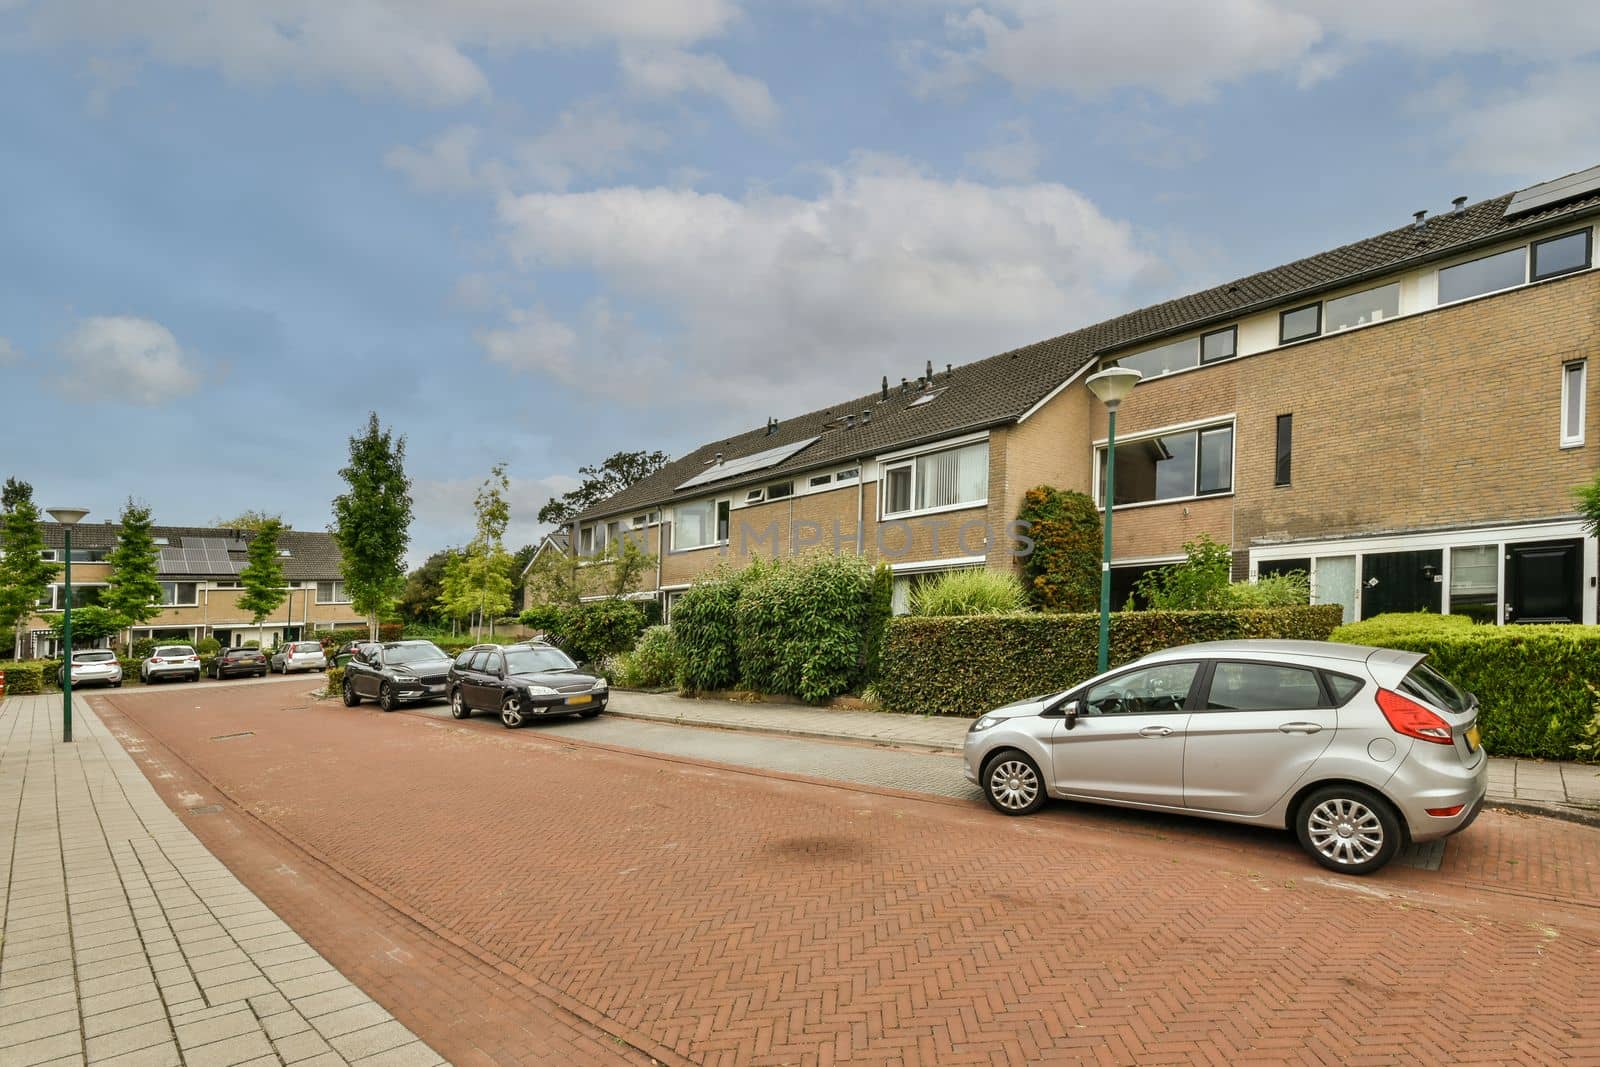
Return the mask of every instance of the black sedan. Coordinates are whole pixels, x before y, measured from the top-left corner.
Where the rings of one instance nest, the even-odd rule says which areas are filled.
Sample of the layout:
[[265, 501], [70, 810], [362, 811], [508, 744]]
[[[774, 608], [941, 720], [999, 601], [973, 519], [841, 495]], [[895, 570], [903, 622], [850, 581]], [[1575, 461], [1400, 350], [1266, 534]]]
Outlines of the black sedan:
[[435, 645], [425, 640], [361, 643], [345, 666], [342, 694], [345, 706], [355, 707], [364, 699], [374, 699], [384, 711], [392, 711], [401, 703], [445, 697], [450, 658]]
[[207, 672], [219, 679], [236, 676], [251, 675], [258, 677], [265, 677], [269, 669], [268, 659], [258, 648], [236, 647], [223, 650], [216, 655]]
[[496, 712], [507, 728], [521, 727], [529, 718], [574, 714], [587, 719], [598, 715], [605, 709], [608, 698], [608, 682], [603, 678], [581, 672], [571, 659], [562, 651], [546, 644], [523, 644], [506, 646], [478, 645], [460, 654], [449, 671], [449, 694], [452, 716], [465, 720], [475, 709]]

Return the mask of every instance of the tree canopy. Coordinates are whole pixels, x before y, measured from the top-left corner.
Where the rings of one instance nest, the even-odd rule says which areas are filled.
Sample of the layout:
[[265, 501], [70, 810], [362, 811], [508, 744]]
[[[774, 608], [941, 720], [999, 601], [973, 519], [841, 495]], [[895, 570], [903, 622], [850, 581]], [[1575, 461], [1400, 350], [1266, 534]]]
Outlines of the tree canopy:
[[278, 543], [281, 526], [275, 519], [268, 519], [258, 530], [247, 546], [247, 564], [238, 577], [244, 591], [238, 599], [239, 606], [252, 614], [252, 623], [258, 626], [283, 603], [286, 595], [285, 575], [278, 554]]
[[35, 612], [37, 603], [48, 598], [51, 582], [60, 570], [60, 564], [43, 558], [44, 544], [39, 511], [32, 499], [32, 486], [8, 477], [0, 496], [0, 545], [6, 550], [0, 556], [0, 630], [12, 632], [16, 654], [20, 654], [21, 627]]
[[342, 570], [346, 591], [356, 609], [368, 618], [370, 636], [376, 640], [379, 615], [387, 611], [405, 584], [405, 558], [412, 516], [411, 483], [404, 470], [405, 438], [382, 428], [374, 411], [362, 433], [350, 438], [350, 461], [339, 473], [350, 488], [333, 500], [334, 522], [329, 528], [342, 553]]
[[537, 515], [539, 522], [560, 526], [574, 516], [661, 469], [669, 462], [668, 454], [660, 451], [616, 452], [599, 464], [578, 468], [581, 479], [579, 487], [558, 497], [551, 497]]
[[219, 528], [247, 531], [258, 531], [270, 522], [276, 522], [280, 530], [292, 529], [291, 525], [283, 521], [281, 515], [253, 509], [247, 509], [231, 519], [218, 519], [212, 524]]
[[163, 590], [158, 578], [158, 554], [151, 531], [151, 508], [136, 503], [130, 496], [121, 512], [118, 540], [108, 559], [110, 567], [109, 584], [100, 603], [123, 620], [123, 626], [134, 626], [148, 621], [162, 613]]

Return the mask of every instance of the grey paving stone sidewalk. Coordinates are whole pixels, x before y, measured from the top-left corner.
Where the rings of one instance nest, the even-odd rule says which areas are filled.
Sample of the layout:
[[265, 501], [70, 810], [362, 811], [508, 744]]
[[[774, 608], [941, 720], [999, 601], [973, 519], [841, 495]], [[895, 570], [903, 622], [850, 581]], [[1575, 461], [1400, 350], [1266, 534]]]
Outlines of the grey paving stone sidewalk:
[[211, 855], [166, 806], [129, 756], [82, 700], [74, 703], [74, 744], [60, 744], [60, 696], [12, 697], [0, 703], [0, 1061], [10, 1067], [44, 1064], [187, 1065], [194, 1067], [283, 1064], [433, 1065], [444, 1061], [311, 948]]
[[[937, 751], [959, 752], [972, 718], [921, 716], [808, 707], [801, 705], [688, 699], [669, 694], [616, 691], [608, 707], [608, 713], [642, 719], [717, 728], [917, 747]], [[1600, 821], [1600, 766], [1549, 761], [1493, 758], [1490, 762], [1489, 802], [1571, 815], [1586, 821]]]

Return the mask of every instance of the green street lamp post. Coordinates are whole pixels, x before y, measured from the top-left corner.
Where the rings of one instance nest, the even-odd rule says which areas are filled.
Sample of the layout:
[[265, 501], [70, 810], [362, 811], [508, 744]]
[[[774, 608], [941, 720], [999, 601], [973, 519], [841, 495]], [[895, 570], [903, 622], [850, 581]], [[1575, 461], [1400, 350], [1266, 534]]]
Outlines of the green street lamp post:
[[72, 651], [71, 614], [73, 597], [71, 571], [72, 560], [71, 529], [88, 514], [88, 510], [80, 508], [49, 508], [47, 513], [64, 528], [65, 546], [65, 584], [64, 595], [62, 688], [63, 692], [63, 741], [71, 743], [72, 739]]
[[1108, 414], [1108, 431], [1103, 498], [1104, 510], [1098, 657], [1098, 673], [1104, 673], [1109, 666], [1110, 610], [1110, 592], [1115, 471], [1116, 415], [1121, 402], [1142, 378], [1140, 371], [1129, 368], [1113, 367], [1092, 375], [1085, 382], [1091, 392], [1105, 404]]

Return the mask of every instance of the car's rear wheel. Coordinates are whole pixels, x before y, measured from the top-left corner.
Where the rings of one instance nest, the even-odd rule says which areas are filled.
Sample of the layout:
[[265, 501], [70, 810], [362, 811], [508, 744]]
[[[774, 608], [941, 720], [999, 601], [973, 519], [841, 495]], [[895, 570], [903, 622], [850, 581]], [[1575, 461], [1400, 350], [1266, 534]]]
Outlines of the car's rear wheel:
[[981, 780], [985, 796], [995, 809], [1007, 815], [1026, 815], [1038, 810], [1047, 799], [1042, 776], [1036, 762], [1024, 753], [1014, 749], [1007, 749], [995, 754], [985, 765]]
[[353, 707], [358, 706], [361, 702], [361, 698], [355, 689], [352, 682], [348, 679], [343, 682], [342, 689], [342, 696], [344, 705], [348, 707]]
[[392, 686], [387, 681], [380, 684], [378, 699], [379, 707], [386, 712], [392, 712], [396, 706], [396, 697]]
[[465, 702], [459, 686], [451, 691], [449, 701], [451, 713], [454, 718], [460, 720], [469, 718], [471, 714], [471, 709]]
[[522, 726], [525, 721], [525, 717], [522, 697], [518, 694], [512, 693], [505, 696], [501, 704], [500, 716], [502, 723], [508, 728], [514, 729]]
[[1387, 864], [1402, 845], [1403, 832], [1398, 817], [1390, 804], [1372, 791], [1354, 785], [1333, 785], [1314, 790], [1301, 804], [1295, 816], [1295, 829], [1303, 847], [1321, 866], [1343, 873], [1361, 875], [1375, 872]]

